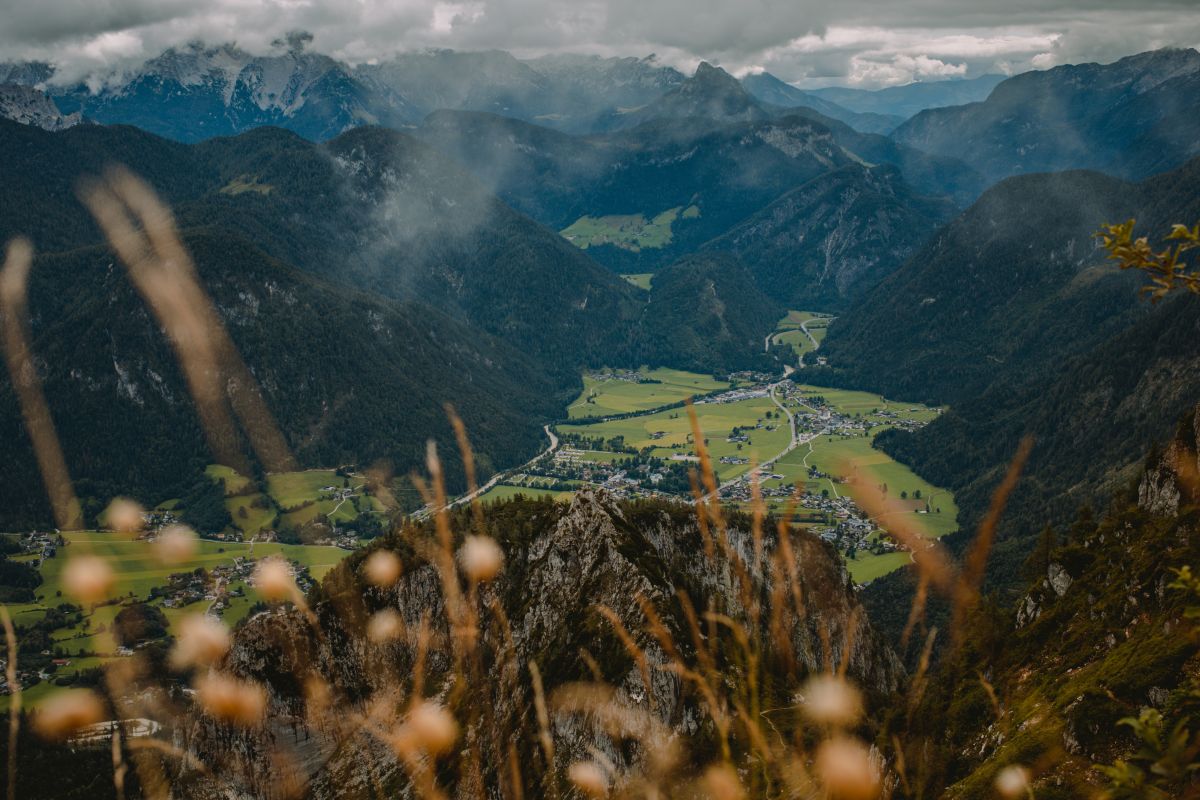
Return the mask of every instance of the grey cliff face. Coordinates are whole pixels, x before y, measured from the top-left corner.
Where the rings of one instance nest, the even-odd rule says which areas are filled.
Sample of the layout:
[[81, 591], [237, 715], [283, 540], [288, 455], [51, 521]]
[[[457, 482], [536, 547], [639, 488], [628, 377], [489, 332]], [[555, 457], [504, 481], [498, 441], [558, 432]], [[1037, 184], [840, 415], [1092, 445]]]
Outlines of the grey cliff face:
[[[507, 553], [504, 573], [480, 591], [481, 630], [477, 645], [478, 669], [465, 694], [455, 694], [441, 581], [435, 566], [400, 548], [405, 574], [391, 590], [363, 589], [356, 575], [357, 561], [327, 578], [314, 609], [318, 622], [312, 626], [299, 612], [269, 612], [252, 619], [239, 631], [227, 668], [271, 687], [271, 725], [251, 736], [232, 737], [201, 719], [191, 727], [191, 745], [218, 764], [235, 750], [244, 757], [217, 781], [198, 780], [193, 797], [250, 796], [279, 768], [271, 748], [302, 746], [290, 762], [307, 776], [309, 797], [355, 797], [368, 794], [374, 781], [403, 797], [411, 790], [394, 752], [349, 723], [379, 699], [407, 689], [419, 650], [417, 631], [427, 618], [433, 642], [426, 663], [425, 694], [448, 704], [465, 724], [459, 747], [480, 749], [485, 763], [504, 764], [512, 741], [523, 763], [541, 763], [531, 666], [535, 663], [549, 701], [555, 772], [599, 752], [621, 772], [641, 771], [650, 755], [623, 727], [650, 730], [662, 741], [703, 738], [713, 725], [700, 697], [672, 665], [673, 660], [695, 663], [697, 652], [687, 613], [703, 614], [706, 608], [742, 623], [764, 642], [764, 663], [782, 686], [797, 687], [806, 674], [822, 670], [828, 658], [836, 669], [848, 651], [847, 674], [872, 697], [894, 692], [904, 673], [898, 658], [868, 624], [843, 566], [822, 541], [801, 531], [790, 537], [791, 566], [775, 557], [781, 546], [774, 531], [763, 535], [759, 557], [746, 519], [737, 518], [729, 525], [725, 547], [714, 537], [710, 556], [690, 507], [676, 504], [620, 504], [601, 490], [580, 491], [568, 508], [549, 502], [507, 504], [491, 509], [486, 525]], [[794, 569], [804, 614], [782, 614], [771, 631], [764, 612], [755, 628], [752, 606], [776, 592], [794, 596], [777, 576]], [[314, 722], [304, 686], [308, 674], [329, 682], [342, 726]], [[407, 632], [392, 644], [372, 644], [363, 633], [368, 615], [385, 608], [398, 612]], [[604, 709], [580, 707], [572, 689], [597, 678], [603, 678]], [[496, 775], [465, 775], [453, 790], [458, 795], [498, 791]], [[640, 662], [615, 633], [617, 619], [642, 654]], [[651, 632], [646, 609], [662, 623], [658, 636]]]

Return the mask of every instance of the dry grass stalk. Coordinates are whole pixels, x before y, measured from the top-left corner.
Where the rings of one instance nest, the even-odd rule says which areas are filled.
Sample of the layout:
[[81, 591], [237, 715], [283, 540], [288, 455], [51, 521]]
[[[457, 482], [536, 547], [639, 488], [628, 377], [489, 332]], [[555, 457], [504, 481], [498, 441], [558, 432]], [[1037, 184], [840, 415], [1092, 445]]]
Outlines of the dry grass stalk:
[[18, 649], [15, 632], [7, 606], [0, 604], [0, 621], [4, 628], [6, 648], [6, 676], [7, 684], [10, 688], [7, 775], [7, 800], [16, 800], [16, 787], [19, 727], [22, 703], [22, 688], [17, 678]]
[[30, 438], [57, 525], [62, 530], [76, 530], [82, 527], [82, 515], [57, 434], [33, 359], [30, 344], [27, 304], [27, 284], [32, 262], [32, 247], [26, 239], [16, 239], [9, 243], [4, 266], [0, 274], [0, 316], [3, 322], [4, 350], [8, 368], [23, 416], [26, 430]]
[[638, 667], [651, 709], [655, 707], [655, 701], [648, 660], [645, 653], [636, 643], [616, 612], [604, 605], [599, 605], [595, 608], [613, 626], [614, 630], [626, 651], [634, 660]]
[[952, 627], [956, 643], [961, 638], [966, 617], [978, 602], [979, 589], [984, 577], [987, 561], [999, 522], [1009, 498], [1015, 488], [1031, 452], [1033, 444], [1032, 437], [1027, 436], [1022, 439], [1002, 481], [994, 491], [988, 512], [982, 521], [977, 536], [966, 558], [956, 589]]
[[260, 463], [270, 472], [292, 471], [298, 467], [265, 404], [255, 378], [245, 366], [198, 279], [191, 258], [179, 240], [172, 214], [148, 185], [121, 166], [107, 169], [103, 180], [83, 181], [79, 193], [127, 268], [134, 283], [153, 310], [174, 345], [216, 454], [225, 456], [220, 461], [236, 468], [247, 464], [237, 449], [237, 439], [229, 408], [236, 413]]

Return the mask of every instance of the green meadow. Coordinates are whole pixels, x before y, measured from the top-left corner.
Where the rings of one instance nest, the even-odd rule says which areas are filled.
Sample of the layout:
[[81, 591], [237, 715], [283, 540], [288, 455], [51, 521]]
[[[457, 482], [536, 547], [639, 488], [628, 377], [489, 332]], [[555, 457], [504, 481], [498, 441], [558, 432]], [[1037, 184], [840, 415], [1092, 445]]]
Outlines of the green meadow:
[[481, 500], [486, 503], [508, 500], [518, 496], [529, 498], [551, 497], [560, 502], [569, 502], [574, 495], [572, 491], [551, 490], [540, 488], [536, 486], [519, 486], [507, 484], [498, 484], [481, 496]]
[[597, 417], [645, 411], [678, 402], [695, 395], [700, 395], [727, 388], [729, 384], [707, 375], [665, 368], [641, 369], [638, 373], [653, 383], [639, 383], [614, 377], [617, 373], [602, 373], [597, 377], [585, 374], [583, 393], [567, 408], [570, 419]]
[[648, 291], [652, 288], [652, 281], [655, 273], [627, 273], [620, 276], [633, 285]]
[[[736, 456], [761, 460], [773, 457], [788, 445], [789, 429], [785, 418], [767, 419], [765, 413], [779, 411], [767, 396], [723, 404], [703, 403], [695, 406], [700, 426], [706, 438], [718, 477], [725, 482], [749, 471], [750, 464], [720, 464], [719, 459], [724, 456]], [[557, 429], [560, 434], [577, 434], [588, 437], [600, 436], [606, 439], [623, 435], [626, 445], [639, 450], [650, 446], [653, 457], [670, 459], [674, 456], [695, 457], [695, 451], [689, 418], [685, 409], [677, 408], [641, 416], [592, 424], [561, 424]], [[750, 443], [739, 444], [726, 441], [733, 427], [749, 428]], [[759, 423], [775, 426], [775, 430], [753, 429]], [[660, 432], [662, 436], [656, 439], [652, 435]]]
[[581, 249], [607, 244], [634, 252], [644, 249], [660, 249], [671, 243], [673, 236], [672, 226], [679, 219], [690, 219], [700, 216], [700, 209], [695, 206], [677, 207], [666, 210], [649, 219], [643, 214], [592, 216], [584, 215], [559, 233]]
[[[771, 340], [773, 344], [790, 346], [798, 357], [802, 357], [818, 348], [827, 333], [827, 327], [833, 317], [817, 312], [792, 310], [777, 324], [776, 331]], [[800, 327], [807, 323], [808, 334]]]
[[[209, 477], [223, 483], [226, 496], [225, 504], [233, 519], [233, 525], [249, 540], [264, 530], [275, 528], [282, 524], [301, 525], [322, 514], [335, 523], [349, 523], [360, 514], [353, 502], [330, 497], [331, 493], [326, 487], [337, 489], [360, 487], [364, 480], [358, 476], [342, 477], [335, 470], [321, 469], [267, 475], [266, 493], [255, 491], [251, 480], [222, 465], [210, 465], [205, 471]], [[360, 495], [357, 501], [361, 510], [382, 513], [385, 509], [377, 498]]]

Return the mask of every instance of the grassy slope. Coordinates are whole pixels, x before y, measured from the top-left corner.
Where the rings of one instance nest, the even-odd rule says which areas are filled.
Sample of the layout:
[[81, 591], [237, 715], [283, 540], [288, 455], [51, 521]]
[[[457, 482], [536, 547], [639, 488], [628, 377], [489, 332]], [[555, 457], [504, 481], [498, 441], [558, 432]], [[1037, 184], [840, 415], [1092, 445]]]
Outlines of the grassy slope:
[[569, 417], [573, 419], [620, 414], [647, 410], [681, 401], [690, 396], [704, 394], [728, 387], [727, 383], [718, 381], [707, 375], [664, 368], [640, 371], [643, 376], [661, 382], [641, 384], [622, 380], [608, 379], [598, 380], [589, 376], [584, 377], [584, 390], [568, 409]]
[[699, 211], [694, 205], [684, 209], [677, 207], [668, 209], [648, 220], [643, 214], [611, 215], [596, 217], [584, 215], [559, 233], [581, 249], [587, 249], [592, 246], [608, 244], [634, 252], [644, 249], [660, 249], [670, 244], [673, 237], [672, 226], [678, 218], [691, 219], [699, 217]]

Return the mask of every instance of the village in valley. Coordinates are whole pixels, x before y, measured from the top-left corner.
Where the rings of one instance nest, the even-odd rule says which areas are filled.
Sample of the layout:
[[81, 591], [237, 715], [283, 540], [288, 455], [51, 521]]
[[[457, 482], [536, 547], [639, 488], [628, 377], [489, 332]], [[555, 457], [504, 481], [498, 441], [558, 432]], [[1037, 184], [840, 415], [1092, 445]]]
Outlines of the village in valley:
[[896, 402], [868, 393], [809, 386], [795, 380], [801, 372], [784, 376], [748, 372], [713, 377], [673, 370], [645, 368], [641, 370], [597, 370], [585, 374], [585, 391], [571, 408], [571, 418], [552, 427], [556, 444], [536, 459], [504, 476], [484, 497], [492, 500], [520, 493], [568, 498], [579, 487], [600, 486], [619, 498], [666, 498], [693, 501], [692, 476], [701, 461], [685, 401], [690, 401], [712, 463], [721, 502], [749, 508], [755, 484], [769, 510], [807, 527], [842, 552], [855, 579], [863, 583], [903, 564], [908, 552], [888, 534], [886, 521], [872, 520], [855, 499], [858, 484], [865, 480], [912, 515], [931, 538], [952, 531], [957, 521], [952, 495], [925, 482], [872, 445], [876, 436], [886, 430], [917, 431], [939, 416], [940, 409]]

